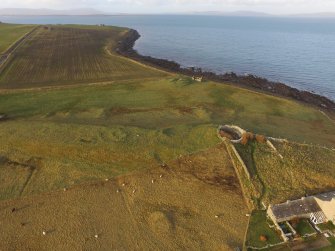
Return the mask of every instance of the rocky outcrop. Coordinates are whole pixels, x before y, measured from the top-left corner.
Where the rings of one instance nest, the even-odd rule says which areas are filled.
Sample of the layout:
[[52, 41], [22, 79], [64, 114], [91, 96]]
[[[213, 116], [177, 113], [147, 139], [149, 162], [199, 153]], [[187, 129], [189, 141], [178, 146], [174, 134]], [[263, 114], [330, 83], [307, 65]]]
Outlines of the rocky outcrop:
[[266, 79], [252, 75], [242, 76], [234, 73], [216, 74], [212, 72], [204, 71], [200, 68], [190, 67], [192, 68], [184, 68], [176, 62], [162, 59], [152, 58], [154, 57], [140, 55], [137, 51], [133, 49], [135, 42], [140, 38], [140, 34], [136, 30], [130, 29], [120, 42], [116, 51], [122, 55], [165, 70], [171, 72], [180, 73], [189, 76], [201, 75], [207, 80], [225, 83], [233, 83], [242, 87], [259, 90], [263, 92], [290, 98], [309, 104], [314, 105], [322, 109], [335, 112], [335, 102], [323, 96], [313, 93], [299, 90], [282, 83], [270, 81]]
[[0, 122], [8, 119], [7, 115], [5, 114], [1, 114], [0, 112]]

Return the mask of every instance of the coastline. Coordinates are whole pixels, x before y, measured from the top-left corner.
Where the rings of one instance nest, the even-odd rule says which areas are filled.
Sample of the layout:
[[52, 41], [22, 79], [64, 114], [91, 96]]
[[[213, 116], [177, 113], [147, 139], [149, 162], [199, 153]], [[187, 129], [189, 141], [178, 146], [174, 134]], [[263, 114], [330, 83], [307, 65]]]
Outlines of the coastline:
[[141, 36], [135, 29], [130, 29], [127, 33], [119, 42], [116, 52], [121, 55], [166, 71], [174, 73], [178, 73], [192, 77], [193, 76], [203, 76], [207, 80], [228, 84], [231, 83], [240, 87], [263, 92], [268, 94], [282, 96], [280, 97], [290, 98], [307, 104], [316, 106], [321, 109], [326, 110], [331, 112], [335, 112], [335, 102], [324, 96], [294, 88], [279, 82], [274, 82], [264, 78], [253, 75], [242, 76], [232, 72], [223, 74], [218, 74], [208, 71], [204, 71], [200, 68], [184, 68], [178, 63], [173, 61], [146, 56], [139, 54], [134, 48], [135, 43]]

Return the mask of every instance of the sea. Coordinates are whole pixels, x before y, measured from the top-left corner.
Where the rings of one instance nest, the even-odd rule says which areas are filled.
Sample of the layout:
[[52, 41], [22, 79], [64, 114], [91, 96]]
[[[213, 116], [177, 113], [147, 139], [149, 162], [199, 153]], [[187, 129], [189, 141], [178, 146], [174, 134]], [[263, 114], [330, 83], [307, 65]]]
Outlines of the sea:
[[186, 67], [200, 67], [206, 70], [218, 73], [234, 72], [240, 74], [251, 74], [266, 78], [270, 80], [282, 82], [296, 88], [320, 94], [335, 101], [335, 18], [270, 17], [249, 17], [190, 15], [116, 15], [114, 16], [0, 16], [0, 21], [9, 23], [38, 24], [89, 24], [96, 25], [100, 24], [111, 25], [133, 28], [139, 31], [141, 38], [136, 42], [135, 49], [141, 54], [175, 61]]

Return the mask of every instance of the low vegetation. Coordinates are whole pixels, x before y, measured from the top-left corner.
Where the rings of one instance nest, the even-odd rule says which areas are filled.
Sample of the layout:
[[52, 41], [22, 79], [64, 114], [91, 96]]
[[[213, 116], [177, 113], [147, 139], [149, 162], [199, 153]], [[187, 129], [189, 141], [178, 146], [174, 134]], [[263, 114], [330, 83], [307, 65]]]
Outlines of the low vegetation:
[[328, 241], [332, 244], [330, 246], [319, 249], [317, 250], [320, 251], [331, 251], [335, 250], [335, 237], [330, 237], [329, 239], [328, 237]]
[[330, 220], [329, 222], [321, 224], [318, 225], [318, 228], [322, 231], [328, 231], [328, 230], [335, 233], [335, 226]]
[[[260, 196], [262, 201], [267, 204], [271, 204], [283, 202], [289, 199], [296, 199], [303, 196], [315, 194], [332, 190], [335, 186], [335, 151], [320, 147], [295, 143], [275, 143], [278, 153], [273, 152], [266, 144], [261, 144], [253, 142], [245, 146], [240, 145], [237, 148], [248, 167], [255, 173], [254, 182], [260, 183], [262, 193]], [[279, 158], [278, 152], [283, 156], [283, 159]]]

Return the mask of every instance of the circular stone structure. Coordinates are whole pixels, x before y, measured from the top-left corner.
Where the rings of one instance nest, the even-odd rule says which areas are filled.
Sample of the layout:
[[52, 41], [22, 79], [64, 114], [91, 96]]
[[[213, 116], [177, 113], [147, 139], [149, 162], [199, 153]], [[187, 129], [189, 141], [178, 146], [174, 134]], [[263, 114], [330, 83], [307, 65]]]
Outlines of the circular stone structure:
[[227, 137], [231, 140], [232, 143], [241, 143], [243, 136], [246, 132], [245, 130], [237, 126], [233, 125], [223, 125], [219, 127], [219, 133], [221, 137], [225, 137], [225, 134], [230, 136]]

